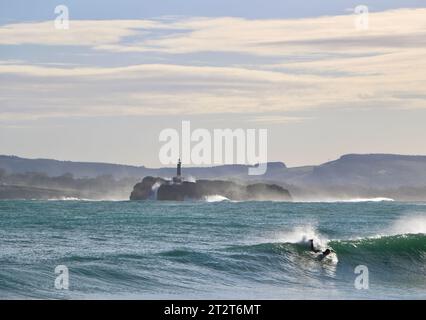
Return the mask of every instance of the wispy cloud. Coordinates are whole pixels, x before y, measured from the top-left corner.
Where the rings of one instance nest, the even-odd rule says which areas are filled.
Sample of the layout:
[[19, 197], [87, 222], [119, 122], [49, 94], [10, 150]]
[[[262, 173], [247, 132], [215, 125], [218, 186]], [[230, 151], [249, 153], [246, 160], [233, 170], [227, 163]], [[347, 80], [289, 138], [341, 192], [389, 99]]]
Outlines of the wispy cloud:
[[304, 51], [308, 48], [315, 52], [339, 48], [354, 50], [390, 49], [424, 45], [426, 32], [424, 24], [426, 9], [400, 9], [374, 13], [370, 13], [370, 26], [368, 30], [358, 30], [355, 26], [355, 18], [354, 14], [298, 19], [274, 19], [254, 20], [230, 17], [214, 18], [195, 17], [189, 18], [168, 18], [153, 20], [71, 20], [70, 30], [56, 30], [53, 21], [11, 24], [0, 27], [0, 44], [5, 45], [30, 44], [88, 46], [97, 49], [125, 52], [127, 51], [181, 53], [214, 51], [239, 52], [263, 55], [279, 55]]
[[[117, 57], [128, 52], [155, 52], [166, 56], [164, 64], [137, 64], [128, 66], [78, 67], [70, 65], [43, 66], [28, 62], [10, 61], [0, 63], [1, 119], [36, 119], [46, 117], [187, 114], [236, 113], [273, 113], [315, 108], [348, 106], [352, 107], [413, 108], [426, 108], [424, 93], [426, 81], [426, 27], [424, 21], [426, 9], [404, 9], [370, 14], [370, 30], [363, 31], [355, 30], [353, 15], [291, 20], [252, 20], [228, 17], [220, 18], [181, 18], [150, 20], [73, 21], [69, 30], [55, 30], [52, 22], [43, 22], [7, 25], [0, 28], [0, 46], [34, 44], [52, 46], [82, 46], [91, 52], [109, 52]], [[282, 61], [245, 65], [225, 62], [216, 66], [195, 66], [189, 57], [185, 64], [177, 64], [173, 57], [207, 52], [248, 54], [263, 57], [271, 57]], [[266, 115], [253, 121], [269, 122], [273, 119]], [[282, 122], [297, 120], [285, 115], [277, 118]]]
[[143, 33], [143, 29], [161, 29], [164, 24], [148, 20], [70, 20], [70, 29], [56, 29], [54, 25], [54, 21], [48, 21], [28, 23], [18, 23], [5, 25], [0, 27], [0, 45], [19, 45], [26, 44], [49, 45], [58, 45], [87, 46], [94, 47], [107, 44], [118, 43], [127, 37]]

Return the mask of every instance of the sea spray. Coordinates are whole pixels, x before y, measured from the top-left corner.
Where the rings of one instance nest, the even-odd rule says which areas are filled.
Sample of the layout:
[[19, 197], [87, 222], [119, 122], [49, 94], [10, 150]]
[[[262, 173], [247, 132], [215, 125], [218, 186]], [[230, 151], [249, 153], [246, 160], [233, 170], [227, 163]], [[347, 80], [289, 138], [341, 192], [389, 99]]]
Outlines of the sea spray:
[[156, 200], [157, 198], [158, 190], [161, 185], [161, 183], [159, 182], [157, 182], [152, 185], [152, 189], [151, 189], [152, 191], [150, 197], [151, 200]]
[[323, 249], [327, 246], [328, 239], [322, 235], [317, 231], [317, 226], [313, 224], [309, 224], [305, 225], [294, 227], [290, 232], [280, 232], [277, 237], [279, 242], [298, 244], [304, 245], [308, 248], [310, 245], [310, 240], [313, 240], [314, 246], [319, 249]]
[[395, 221], [390, 228], [390, 234], [426, 234], [426, 213], [424, 213], [421, 216], [419, 212], [414, 215], [404, 216]]
[[221, 195], [207, 195], [209, 196], [205, 196], [204, 199], [207, 202], [218, 202], [225, 201], [229, 201], [231, 200]]

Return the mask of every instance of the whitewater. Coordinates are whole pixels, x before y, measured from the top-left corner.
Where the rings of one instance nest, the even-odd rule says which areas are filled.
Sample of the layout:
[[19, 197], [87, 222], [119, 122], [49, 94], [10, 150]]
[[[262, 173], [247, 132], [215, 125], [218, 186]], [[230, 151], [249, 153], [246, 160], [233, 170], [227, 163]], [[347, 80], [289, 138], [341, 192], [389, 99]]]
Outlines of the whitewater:
[[[36, 299], [161, 299], [347, 299], [426, 299], [426, 203], [404, 203], [385, 199], [365, 201], [292, 203], [280, 202], [232, 202], [218, 194], [201, 201], [173, 202], [143, 201], [88, 201], [73, 199], [62, 201], [0, 201], [0, 298], [7, 299], [25, 298]], [[69, 269], [69, 290], [59, 290], [55, 286], [55, 269], [59, 264]], [[358, 290], [354, 284], [356, 277], [355, 268], [360, 265], [367, 266], [369, 274], [369, 290]], [[318, 250], [332, 249], [335, 253], [323, 260], [308, 249], [311, 238]]]

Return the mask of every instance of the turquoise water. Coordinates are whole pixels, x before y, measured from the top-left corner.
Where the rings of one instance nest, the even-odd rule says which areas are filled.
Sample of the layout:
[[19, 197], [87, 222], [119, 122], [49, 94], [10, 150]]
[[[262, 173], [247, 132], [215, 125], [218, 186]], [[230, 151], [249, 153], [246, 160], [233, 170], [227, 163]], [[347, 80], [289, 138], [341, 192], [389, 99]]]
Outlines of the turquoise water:
[[[193, 299], [235, 298], [272, 299], [426, 299], [426, 204], [389, 202], [321, 203], [245, 202], [187, 202], [181, 203], [148, 201], [144, 202], [36, 201], [0, 201], [0, 297], [9, 299], [20, 298], [68, 298]], [[65, 265], [69, 271], [69, 290], [54, 289], [56, 265]], [[369, 272], [369, 290], [357, 290], [353, 282], [358, 275], [353, 271], [357, 265], [365, 265]], [[307, 240], [313, 238], [318, 248], [332, 247], [337, 253], [329, 258], [322, 260], [308, 250]]]

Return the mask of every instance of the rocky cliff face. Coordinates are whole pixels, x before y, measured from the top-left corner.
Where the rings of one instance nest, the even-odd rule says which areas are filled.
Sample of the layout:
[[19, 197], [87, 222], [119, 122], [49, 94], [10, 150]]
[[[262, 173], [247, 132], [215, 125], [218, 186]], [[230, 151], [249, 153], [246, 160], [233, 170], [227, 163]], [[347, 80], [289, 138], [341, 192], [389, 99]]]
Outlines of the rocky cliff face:
[[161, 178], [148, 176], [144, 178], [143, 178], [142, 182], [136, 184], [133, 189], [130, 196], [130, 200], [144, 200], [151, 199], [155, 200], [158, 189], [161, 185], [167, 183], [167, 181]]
[[185, 181], [179, 184], [173, 184], [166, 180], [159, 178], [149, 176], [144, 178], [140, 183], [136, 184], [130, 196], [130, 200], [143, 200], [150, 199], [161, 200], [182, 201], [187, 199], [198, 200], [202, 200], [209, 196], [218, 195], [225, 197], [231, 200], [270, 200], [291, 201], [291, 195], [286, 189], [274, 184], [269, 184], [259, 183], [248, 185], [241, 185], [230, 181], [212, 180], [199, 180], [196, 182], [191, 182]]

